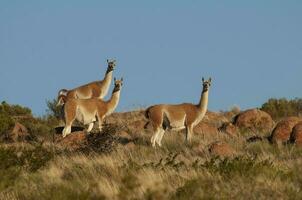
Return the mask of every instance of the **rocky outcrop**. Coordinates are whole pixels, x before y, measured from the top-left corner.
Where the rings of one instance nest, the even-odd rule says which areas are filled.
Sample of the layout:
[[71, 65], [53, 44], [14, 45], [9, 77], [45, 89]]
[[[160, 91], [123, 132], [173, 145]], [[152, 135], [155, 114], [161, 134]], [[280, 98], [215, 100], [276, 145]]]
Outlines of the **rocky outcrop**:
[[62, 148], [73, 151], [76, 150], [78, 150], [82, 148], [88, 144], [87, 138], [85, 133], [82, 131], [76, 131], [78, 132], [73, 132], [65, 137], [66, 138], [58, 137], [56, 143], [60, 145]]
[[302, 122], [299, 122], [299, 123], [295, 125], [292, 131], [291, 136], [290, 138], [292, 143], [294, 143], [298, 146], [302, 146]]
[[9, 134], [8, 136], [10, 140], [12, 140], [14, 142], [21, 142], [28, 141], [32, 138], [31, 137], [28, 131], [28, 130], [25, 126], [18, 122], [16, 122], [13, 129]]
[[228, 135], [232, 137], [235, 137], [239, 135], [239, 131], [238, 127], [234, 125], [231, 123], [226, 123], [221, 127], [219, 128], [219, 132], [220, 131], [227, 134]]
[[235, 119], [234, 125], [243, 130], [255, 132], [254, 133], [270, 133], [274, 126], [274, 122], [269, 114], [265, 112], [258, 109], [251, 109], [243, 112], [236, 116]]
[[231, 146], [226, 143], [222, 142], [216, 142], [214, 143], [209, 146], [209, 150], [210, 154], [215, 155], [213, 156], [225, 157], [229, 157], [235, 155], [235, 151]]
[[217, 134], [218, 132], [218, 128], [213, 125], [209, 123], [204, 122], [200, 122], [199, 124], [195, 126], [193, 131], [194, 133], [195, 134], [200, 135], [204, 134], [205, 135], [210, 135]]
[[288, 142], [289, 140], [294, 127], [296, 125], [300, 122], [302, 122], [302, 119], [298, 117], [288, 117], [279, 122], [274, 129], [269, 139], [270, 139], [270, 141], [274, 143], [281, 142], [281, 143]]

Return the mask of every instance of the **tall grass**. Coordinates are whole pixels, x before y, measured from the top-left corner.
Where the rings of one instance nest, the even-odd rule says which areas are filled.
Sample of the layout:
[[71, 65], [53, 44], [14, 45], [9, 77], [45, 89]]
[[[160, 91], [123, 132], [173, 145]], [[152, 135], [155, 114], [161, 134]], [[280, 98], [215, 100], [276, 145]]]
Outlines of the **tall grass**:
[[[75, 153], [58, 150], [55, 145], [51, 144], [41, 146], [24, 144], [18, 147], [3, 144], [0, 150], [1, 163], [0, 168], [0, 187], [1, 191], [0, 199], [266, 199], [270, 198], [277, 199], [298, 199], [302, 197], [301, 189], [302, 180], [301, 159], [302, 151], [296, 147], [282, 146], [284, 147], [273, 146], [266, 142], [246, 143], [244, 139], [240, 137], [236, 139], [228, 138], [221, 134], [214, 135], [211, 137], [195, 136], [192, 145], [184, 145], [184, 136], [180, 133], [168, 132], [164, 138], [163, 147], [154, 149], [149, 146], [149, 135], [143, 135], [136, 143], [135, 147], [129, 149], [122, 145], [118, 145], [111, 153], [92, 153], [88, 154], [79, 152]], [[221, 158], [211, 155], [207, 150], [209, 144], [218, 140], [228, 142], [238, 153], [233, 157]]]

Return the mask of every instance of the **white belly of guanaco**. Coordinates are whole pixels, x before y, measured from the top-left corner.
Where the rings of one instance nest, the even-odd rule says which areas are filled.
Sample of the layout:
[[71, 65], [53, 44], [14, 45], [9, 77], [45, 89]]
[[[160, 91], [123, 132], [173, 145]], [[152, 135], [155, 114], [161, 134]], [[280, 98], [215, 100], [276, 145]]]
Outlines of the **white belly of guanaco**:
[[78, 106], [76, 112], [76, 119], [80, 122], [86, 125], [87, 124], [91, 123], [92, 122], [96, 121], [96, 112], [92, 113], [87, 112], [85, 109], [85, 108]]

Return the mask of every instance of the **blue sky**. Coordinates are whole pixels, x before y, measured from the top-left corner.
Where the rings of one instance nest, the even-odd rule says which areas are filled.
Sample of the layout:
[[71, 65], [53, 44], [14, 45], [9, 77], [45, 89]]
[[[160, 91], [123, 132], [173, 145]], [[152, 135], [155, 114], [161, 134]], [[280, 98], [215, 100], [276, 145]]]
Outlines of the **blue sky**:
[[209, 98], [209, 109], [215, 111], [226, 110], [235, 105], [243, 109], [260, 106], [269, 98], [285, 97], [289, 98], [302, 97], [302, 1], [257, 0], [253, 1], [194, 1], [190, 0], [182, 1], [130, 1], [32, 1], [0, 0], [0, 101], [4, 100], [10, 103], [19, 104], [30, 107], [35, 115], [44, 115], [46, 108], [46, 100], [55, 98], [60, 88], [72, 88], [91, 81], [102, 79], [106, 69], [106, 58], [117, 58], [117, 67], [113, 75], [124, 78], [124, 86], [118, 111], [123, 111], [159, 103], [167, 103], [198, 102], [201, 90], [201, 78], [212, 76], [213, 82]]

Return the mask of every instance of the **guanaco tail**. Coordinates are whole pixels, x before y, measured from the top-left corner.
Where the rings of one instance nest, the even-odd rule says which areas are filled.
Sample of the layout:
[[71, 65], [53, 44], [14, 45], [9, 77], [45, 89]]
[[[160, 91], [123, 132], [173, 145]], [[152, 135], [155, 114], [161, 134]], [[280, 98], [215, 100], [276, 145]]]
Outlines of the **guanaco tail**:
[[[108, 65], [106, 73], [104, 79], [100, 81], [94, 81], [89, 83], [70, 90], [65, 89], [61, 89], [58, 93], [57, 104], [57, 106], [63, 105], [68, 99], [73, 98], [81, 99], [85, 99], [94, 98], [92, 97], [103, 99], [107, 94], [109, 90], [112, 78], [113, 72], [114, 69], [116, 65], [116, 61], [114, 60], [108, 60], [107, 58], [107, 63]], [[66, 98], [63, 97], [65, 96]]]
[[119, 102], [121, 89], [123, 84], [123, 78], [120, 80], [116, 80], [114, 77], [114, 87], [111, 98], [107, 101], [98, 98], [84, 99], [77, 99], [73, 98], [66, 100], [63, 99], [67, 97], [63, 95], [61, 97], [65, 103], [64, 110], [65, 126], [62, 133], [64, 138], [65, 136], [71, 133], [71, 126], [75, 119], [76, 119], [85, 125], [89, 125], [87, 130], [88, 134], [92, 129], [97, 116], [99, 123], [99, 130], [102, 131], [102, 123], [105, 117], [111, 114], [116, 108]]
[[203, 77], [202, 80], [203, 88], [199, 104], [195, 105], [190, 103], [184, 103], [176, 105], [164, 104], [155, 105], [150, 107], [145, 111], [145, 115], [148, 120], [145, 129], [149, 123], [152, 125], [154, 133], [151, 139], [151, 143], [154, 148], [157, 144], [161, 147], [161, 142], [165, 132], [168, 129], [173, 130], [177, 130], [186, 129], [186, 141], [191, 142], [192, 135], [194, 127], [202, 120], [205, 115], [207, 111], [208, 103], [208, 97], [209, 91], [211, 84], [211, 78], [205, 81]]

